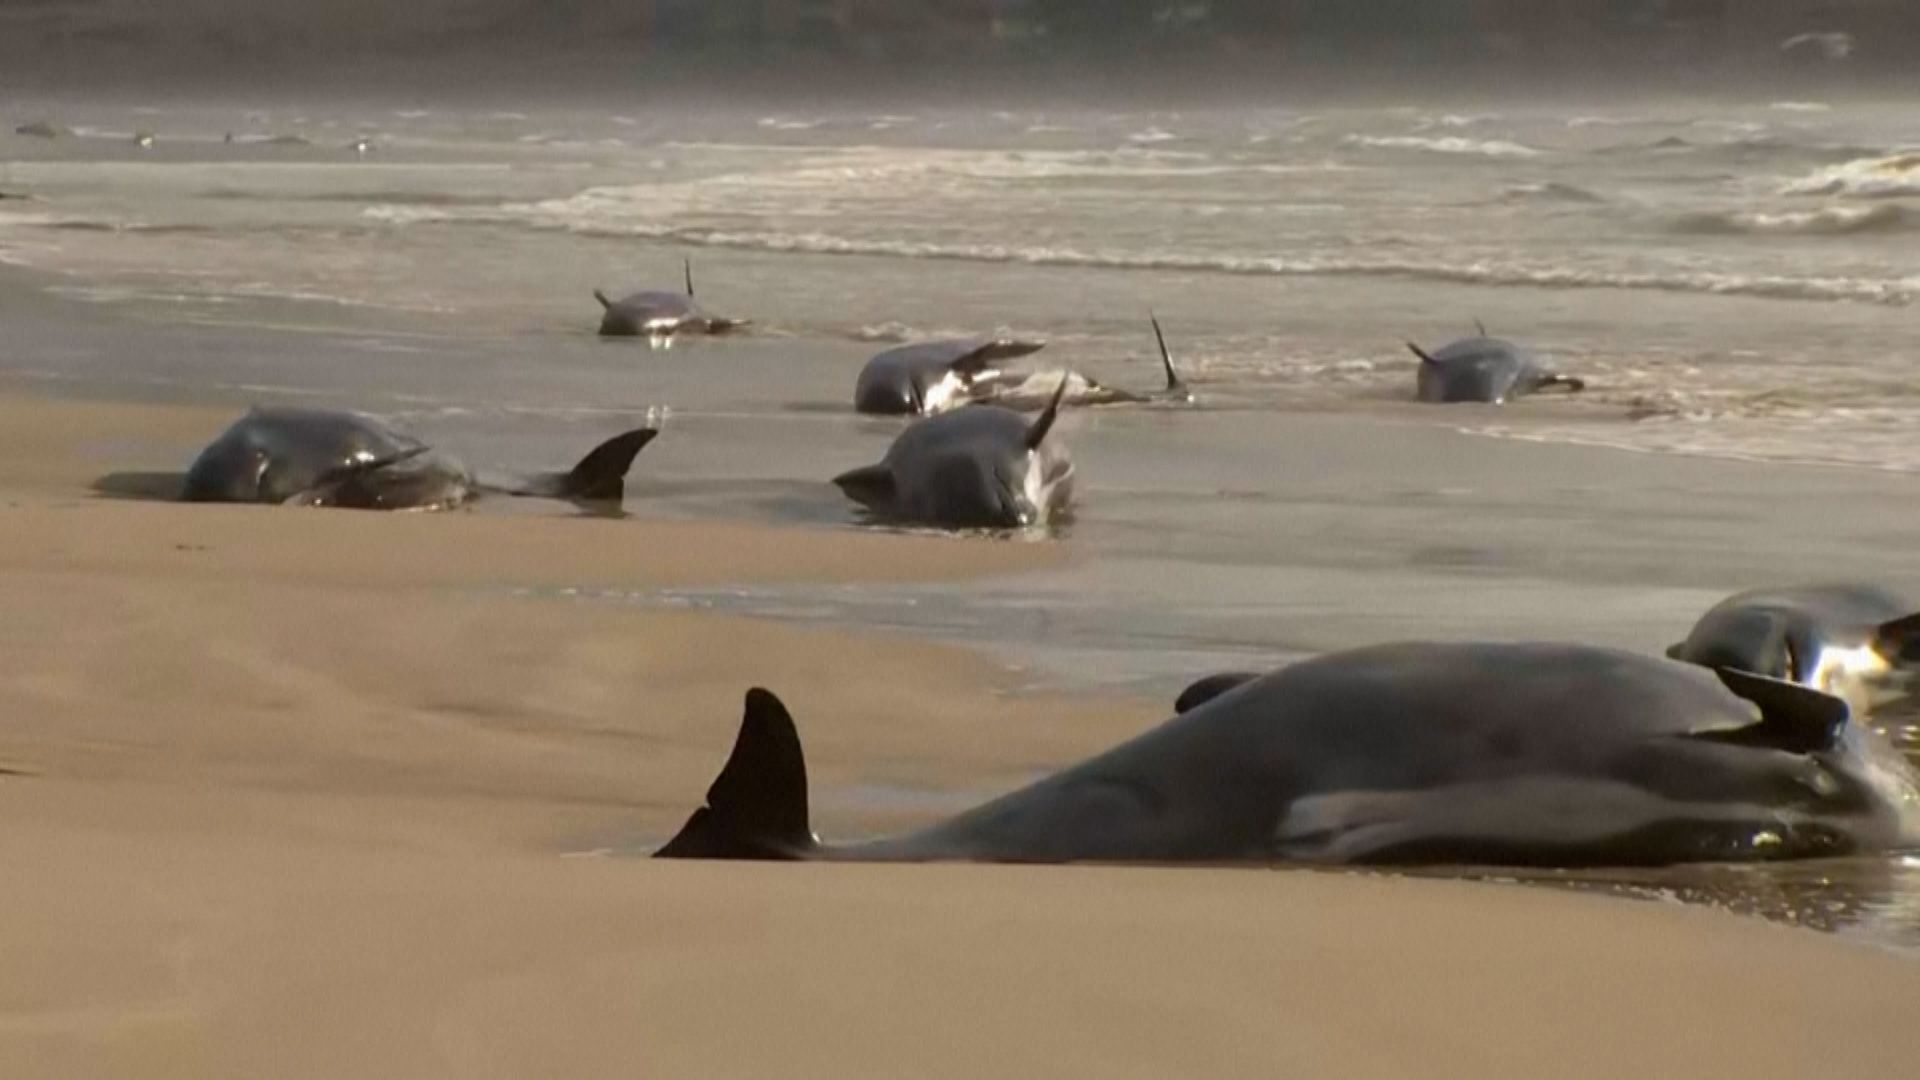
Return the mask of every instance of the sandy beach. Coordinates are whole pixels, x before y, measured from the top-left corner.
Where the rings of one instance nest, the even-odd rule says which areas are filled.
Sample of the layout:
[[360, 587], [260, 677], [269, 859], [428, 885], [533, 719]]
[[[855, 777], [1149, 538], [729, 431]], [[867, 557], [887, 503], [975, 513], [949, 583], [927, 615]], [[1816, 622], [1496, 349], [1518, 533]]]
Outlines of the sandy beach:
[[807, 736], [822, 833], [861, 832], [936, 816], [937, 807], [859, 794], [879, 785], [971, 800], [1159, 720], [1159, 701], [1011, 693], [1009, 672], [978, 655], [921, 641], [573, 600], [515, 588], [883, 580], [1056, 571], [1078, 558], [1075, 544], [1023, 545], [801, 528], [495, 514], [388, 515], [175, 505], [96, 496], [92, 446], [140, 446], [134, 466], [166, 469], [227, 421], [227, 410], [13, 396], [0, 401], [0, 590], [8, 614], [0, 656], [0, 902], [0, 1073], [10, 1077], [794, 1075], [1897, 1076], [1919, 1051], [1903, 1023], [1920, 971], [1909, 957], [1719, 912], [1504, 886], [1296, 872], [1074, 868], [701, 866], [634, 859], [695, 807], [731, 740], [746, 676], [783, 694]]

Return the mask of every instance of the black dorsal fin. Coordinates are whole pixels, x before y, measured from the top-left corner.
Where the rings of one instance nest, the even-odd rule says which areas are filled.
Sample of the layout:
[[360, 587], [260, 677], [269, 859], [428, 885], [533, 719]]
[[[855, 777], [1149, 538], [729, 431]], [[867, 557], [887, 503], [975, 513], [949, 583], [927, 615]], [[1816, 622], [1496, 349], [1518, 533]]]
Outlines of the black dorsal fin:
[[1037, 450], [1046, 437], [1057, 418], [1062, 400], [1071, 378], [1071, 372], [1063, 372], [1058, 386], [1047, 406], [1029, 429], [1025, 439], [1027, 450]]
[[596, 446], [569, 471], [561, 482], [561, 494], [566, 498], [601, 501], [619, 501], [624, 495], [624, 479], [638, 453], [660, 433], [658, 428], [648, 427], [627, 431]]
[[1197, 680], [1182, 691], [1175, 703], [1176, 713], [1183, 714], [1259, 677], [1258, 673], [1242, 672], [1230, 672], [1210, 675]]
[[1438, 360], [1415, 343], [1410, 341], [1406, 343], [1408, 349], [1423, 362], [1437, 364]]
[[706, 805], [695, 812], [675, 837], [655, 853], [656, 857], [727, 859], [789, 859], [802, 857], [814, 844], [810, 826], [804, 754], [790, 713], [773, 693], [757, 687], [747, 691], [742, 722], [732, 752], [707, 793]]
[[686, 292], [689, 298], [695, 297], [695, 292], [690, 256], [683, 259], [683, 269]]
[[1186, 392], [1187, 388], [1177, 372], [1161, 326], [1155, 314], [1150, 311], [1150, 322], [1154, 331], [1167, 382], [1166, 391], [1173, 396]]
[[1476, 316], [1473, 320], [1474, 326], [1479, 337], [1484, 338], [1488, 336], [1487, 329], [1481, 319]]
[[1875, 650], [1890, 661], [1920, 662], [1920, 614], [1914, 614], [1883, 623], [1876, 629], [1874, 645]]
[[1800, 684], [1730, 668], [1718, 668], [1716, 674], [1729, 691], [1759, 707], [1761, 718], [1756, 724], [1732, 730], [1699, 733], [1693, 737], [1742, 745], [1764, 747], [1802, 754], [1831, 750], [1850, 719], [1850, 710], [1844, 700]]

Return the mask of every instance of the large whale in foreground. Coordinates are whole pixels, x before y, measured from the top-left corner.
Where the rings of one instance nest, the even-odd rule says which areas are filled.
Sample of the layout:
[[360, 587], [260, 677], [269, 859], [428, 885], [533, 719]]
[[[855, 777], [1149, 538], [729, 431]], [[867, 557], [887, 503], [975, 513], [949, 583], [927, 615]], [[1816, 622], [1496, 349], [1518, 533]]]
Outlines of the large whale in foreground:
[[1409, 341], [1408, 347], [1419, 359], [1416, 390], [1418, 400], [1433, 403], [1457, 403], [1470, 402], [1502, 404], [1525, 395], [1552, 388], [1562, 388], [1574, 393], [1585, 389], [1584, 380], [1550, 371], [1533, 351], [1503, 339], [1488, 336], [1482, 331], [1479, 335], [1454, 342], [1430, 352]]
[[1737, 671], [1719, 672], [1613, 650], [1571, 645], [1408, 643], [1338, 653], [1296, 664], [1227, 691], [1105, 753], [917, 833], [846, 845], [823, 844], [811, 832], [803, 754], [791, 719], [773, 694], [751, 690], [735, 748], [701, 808], [657, 855], [667, 857], [912, 861], [1473, 864], [1563, 866], [1783, 859], [1888, 850], [1920, 843], [1920, 782], [1904, 759], [1867, 726], [1851, 722], [1844, 702], [1797, 685]]
[[185, 501], [275, 503], [371, 509], [443, 509], [458, 506], [486, 492], [587, 502], [618, 502], [624, 494], [624, 478], [638, 452], [659, 433], [656, 427], [634, 429], [601, 443], [568, 472], [493, 480], [479, 479], [465, 464], [374, 417], [346, 410], [287, 407], [252, 408], [203, 450], [187, 471], [181, 495]]
[[1797, 682], [1846, 699], [1857, 712], [1902, 695], [1920, 661], [1920, 615], [1911, 601], [1889, 589], [1864, 583], [1806, 585], [1746, 591], [1726, 598], [1704, 613], [1683, 641], [1666, 650], [1670, 658], [1712, 667], [1730, 667]]

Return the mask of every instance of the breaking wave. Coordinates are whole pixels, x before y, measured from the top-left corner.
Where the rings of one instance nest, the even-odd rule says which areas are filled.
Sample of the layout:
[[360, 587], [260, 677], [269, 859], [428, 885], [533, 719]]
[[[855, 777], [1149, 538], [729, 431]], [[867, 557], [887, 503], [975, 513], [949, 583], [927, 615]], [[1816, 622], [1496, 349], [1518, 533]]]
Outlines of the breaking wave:
[[1534, 202], [1597, 204], [1607, 202], [1604, 197], [1585, 188], [1561, 182], [1545, 182], [1510, 185], [1502, 190], [1501, 197], [1504, 202]]
[[1890, 198], [1920, 195], [1920, 151], [1910, 151], [1889, 156], [1860, 158], [1820, 170], [1783, 188], [1782, 194], [1838, 196], [1867, 199]]
[[772, 253], [863, 256], [1121, 270], [1159, 270], [1275, 277], [1385, 277], [1474, 285], [1566, 289], [1623, 289], [1820, 301], [1844, 301], [1904, 305], [1920, 298], [1920, 275], [1894, 279], [1749, 275], [1703, 271], [1636, 271], [1585, 269], [1498, 259], [1470, 259], [1454, 262], [1385, 258], [1377, 259], [1311, 256], [1300, 258], [1090, 250], [1066, 247], [969, 244], [845, 237], [816, 232], [758, 232], [646, 223], [610, 223], [601, 218], [581, 218], [575, 200], [559, 200], [473, 215], [416, 207], [373, 207], [364, 212], [368, 217], [397, 224], [424, 222], [491, 224], [569, 232], [573, 234]]
[[1378, 136], [1348, 135], [1341, 141], [1345, 145], [1360, 148], [1421, 151], [1457, 155], [1467, 155], [1500, 158], [1529, 158], [1541, 156], [1544, 152], [1535, 148], [1504, 140], [1477, 140], [1454, 136], [1440, 137], [1406, 136]]
[[1789, 235], [1827, 236], [1904, 232], [1920, 228], [1920, 216], [1899, 204], [1884, 204], [1868, 207], [1833, 207], [1812, 211], [1797, 211], [1774, 213], [1742, 211], [1704, 212], [1683, 215], [1673, 222], [1672, 231], [1694, 235], [1751, 235], [1766, 236]]

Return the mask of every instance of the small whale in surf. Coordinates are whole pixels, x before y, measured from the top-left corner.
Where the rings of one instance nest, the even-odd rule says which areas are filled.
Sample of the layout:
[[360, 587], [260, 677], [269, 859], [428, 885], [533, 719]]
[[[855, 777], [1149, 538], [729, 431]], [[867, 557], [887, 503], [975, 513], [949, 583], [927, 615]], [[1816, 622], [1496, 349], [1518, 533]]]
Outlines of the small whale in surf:
[[274, 407], [252, 409], [206, 447], [187, 471], [181, 496], [185, 501], [266, 503], [391, 510], [454, 508], [486, 493], [549, 498], [587, 503], [618, 502], [624, 494], [624, 478], [638, 452], [659, 433], [653, 426], [628, 431], [599, 445], [569, 471], [497, 480], [481, 479], [456, 458], [436, 450], [374, 417], [346, 410]]
[[1036, 371], [1017, 382], [1004, 377], [988, 385], [978, 399], [983, 402], [1022, 411], [1042, 409], [1050, 398], [1053, 380], [1065, 377], [1064, 403], [1078, 407], [1095, 407], [1115, 405], [1160, 403], [1189, 404], [1193, 401], [1192, 393], [1178, 374], [1158, 318], [1150, 316], [1166, 383], [1163, 389], [1150, 392], [1132, 391], [1106, 386], [1076, 371]]
[[1024, 415], [995, 405], [975, 405], [917, 420], [897, 437], [880, 463], [848, 471], [832, 481], [879, 520], [950, 528], [1022, 528], [1047, 522], [1068, 504], [1074, 471], [1068, 452], [1058, 439], [1047, 440], [1059, 412], [1067, 381], [1063, 378], [1046, 409], [1030, 423]]
[[1795, 682], [1845, 699], [1858, 714], [1905, 694], [1920, 659], [1920, 609], [1899, 594], [1880, 586], [1852, 583], [1811, 585], [1747, 591], [1730, 596], [1704, 613], [1683, 641], [1666, 650], [1670, 658], [1711, 667], [1728, 667]]
[[931, 415], [973, 403], [987, 403], [1021, 411], [1043, 410], [1065, 378], [1064, 404], [1080, 407], [1157, 402], [1191, 403], [1193, 397], [1176, 370], [1157, 318], [1151, 318], [1167, 383], [1162, 391], [1138, 392], [1109, 387], [1077, 371], [1053, 369], [1020, 374], [995, 367], [998, 361], [1023, 357], [1040, 351], [1043, 343], [1004, 338], [955, 339], [921, 343], [887, 350], [870, 359], [856, 383], [856, 409], [864, 413]]
[[46, 121], [37, 121], [20, 125], [14, 129], [16, 135], [51, 139], [62, 138], [74, 134], [69, 128]]
[[1456, 341], [1430, 353], [1410, 341], [1407, 346], [1420, 361], [1417, 373], [1417, 399], [1431, 404], [1472, 402], [1499, 404], [1546, 389], [1563, 388], [1569, 392], [1584, 391], [1585, 380], [1549, 371], [1531, 350], [1506, 340], [1487, 336], [1484, 327], [1476, 324], [1477, 336]]
[[1030, 355], [1044, 348], [1044, 342], [1001, 337], [931, 340], [887, 349], [870, 358], [855, 381], [855, 409], [862, 413], [881, 415], [932, 415], [972, 402], [976, 380], [988, 380], [997, 376], [996, 362]]
[[811, 831], [804, 757], [792, 719], [777, 698], [761, 688], [750, 691], [736, 744], [705, 802], [656, 857], [786, 860], [1172, 863], [1473, 864], [1545, 866], [1660, 865], [1701, 861], [1761, 861], [1895, 850], [1920, 841], [1920, 777], [1880, 735], [1848, 720], [1846, 703], [1802, 686], [1734, 670], [1718, 672], [1608, 649], [1552, 644], [1402, 643], [1327, 655], [1253, 679], [1095, 757], [920, 831], [865, 842], [824, 844]]
[[660, 341], [681, 333], [714, 335], [723, 334], [747, 325], [750, 320], [725, 318], [711, 314], [696, 303], [690, 259], [683, 262], [685, 292], [645, 291], [632, 294], [615, 301], [596, 288], [593, 295], [603, 308], [603, 316], [598, 333], [603, 336], [644, 336]]

